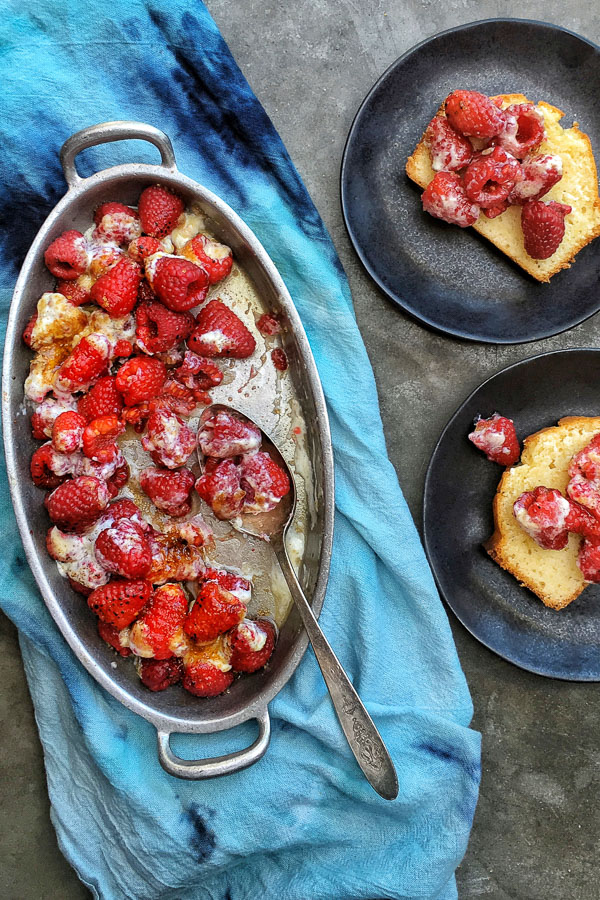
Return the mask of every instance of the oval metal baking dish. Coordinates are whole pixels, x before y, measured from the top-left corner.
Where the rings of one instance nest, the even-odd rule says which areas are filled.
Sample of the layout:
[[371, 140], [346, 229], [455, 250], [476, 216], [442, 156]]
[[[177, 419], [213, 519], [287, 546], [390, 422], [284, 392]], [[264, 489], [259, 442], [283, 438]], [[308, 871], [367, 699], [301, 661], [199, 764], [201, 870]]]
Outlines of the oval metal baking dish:
[[[199, 699], [180, 689], [153, 694], [141, 684], [132, 665], [111, 668], [114, 654], [97, 635], [94, 617], [63, 578], [45, 550], [45, 536], [49, 523], [40, 492], [31, 481], [28, 462], [36, 445], [31, 435], [29, 415], [23, 415], [23, 386], [31, 357], [20, 337], [43, 291], [53, 288], [42, 254], [51, 241], [66, 229], [86, 230], [94, 207], [109, 199], [135, 205], [142, 189], [157, 182], [177, 190], [188, 206], [193, 202], [208, 216], [217, 238], [232, 247], [234, 257], [253, 282], [258, 292], [273, 309], [280, 309], [285, 323], [283, 341], [291, 361], [289, 376], [294, 379], [307, 427], [307, 444], [314, 486], [315, 518], [307, 537], [299, 578], [317, 616], [321, 610], [327, 582], [332, 547], [334, 504], [333, 461], [328, 419], [321, 385], [308, 341], [291, 298], [273, 262], [251, 230], [231, 208], [209, 190], [178, 172], [170, 139], [155, 127], [135, 122], [111, 122], [90, 127], [73, 135], [63, 146], [60, 156], [69, 190], [45, 221], [31, 246], [17, 281], [9, 315], [4, 355], [2, 410], [7, 468], [12, 500], [27, 557], [48, 609], [74, 653], [96, 680], [124, 705], [152, 723], [157, 728], [159, 760], [168, 773], [196, 780], [231, 773], [258, 761], [267, 749], [270, 735], [268, 704], [290, 678], [307, 648], [307, 638], [294, 607], [280, 630], [279, 642], [267, 669], [236, 681], [227, 693], [212, 699]], [[176, 757], [169, 744], [170, 733], [208, 733], [229, 729], [252, 718], [258, 721], [258, 737], [250, 747], [221, 757], [189, 761]], [[145, 139], [160, 150], [162, 165], [130, 164], [116, 166], [81, 179], [73, 162], [80, 151], [94, 145], [125, 139]]]

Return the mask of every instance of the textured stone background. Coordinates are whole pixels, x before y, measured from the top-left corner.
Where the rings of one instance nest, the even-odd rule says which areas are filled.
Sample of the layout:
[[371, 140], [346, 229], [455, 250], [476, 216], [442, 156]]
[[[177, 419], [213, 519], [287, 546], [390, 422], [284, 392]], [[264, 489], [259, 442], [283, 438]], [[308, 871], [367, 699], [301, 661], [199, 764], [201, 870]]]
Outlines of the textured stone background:
[[[347, 132], [361, 100], [385, 68], [412, 45], [444, 28], [497, 15], [526, 17], [558, 23], [600, 44], [600, 10], [597, 4], [573, 0], [525, 0], [496, 3], [485, 0], [297, 0], [293, 3], [250, 0], [208, 0], [208, 5], [247, 78], [276, 125], [333, 238], [350, 282], [359, 324], [375, 371], [389, 451], [418, 526], [424, 474], [435, 440], [454, 409], [481, 380], [509, 363], [548, 349], [595, 345], [600, 339], [600, 316], [564, 335], [532, 345], [499, 348], [468, 344], [434, 335], [408, 319], [372, 286], [352, 251], [342, 221], [339, 200], [339, 166]], [[596, 868], [600, 816], [596, 801], [600, 774], [596, 719], [597, 686], [554, 682], [520, 671], [489, 652], [452, 620], [457, 646], [476, 706], [474, 725], [483, 732], [483, 782], [471, 842], [458, 874], [459, 897], [528, 900], [565, 897], [594, 900], [600, 896]], [[4, 787], [0, 792], [0, 896], [9, 900], [70, 900], [89, 896], [59, 852], [50, 822], [42, 758], [14, 630], [0, 615], [0, 721], [1, 769]]]

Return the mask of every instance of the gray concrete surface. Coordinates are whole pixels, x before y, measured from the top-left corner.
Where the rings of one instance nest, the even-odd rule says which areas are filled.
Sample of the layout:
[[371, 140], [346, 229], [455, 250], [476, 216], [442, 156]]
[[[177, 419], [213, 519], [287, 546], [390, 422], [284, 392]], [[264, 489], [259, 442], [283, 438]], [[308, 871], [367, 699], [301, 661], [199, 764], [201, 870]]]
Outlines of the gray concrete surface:
[[[469, 0], [296, 0], [294, 4], [264, 0], [208, 0], [209, 7], [243, 71], [277, 127], [331, 233], [350, 281], [358, 320], [375, 370], [389, 452], [418, 525], [425, 468], [437, 436], [455, 407], [485, 377], [510, 362], [547, 349], [599, 344], [600, 316], [562, 336], [532, 345], [503, 348], [470, 345], [434, 335], [412, 322], [382, 297], [365, 276], [350, 246], [342, 222], [338, 196], [339, 165], [345, 138], [357, 107], [377, 77], [401, 53], [425, 37], [450, 26], [496, 15], [515, 15], [560, 23], [600, 43], [600, 9], [594, 3], [522, 0], [503, 3]], [[520, 671], [483, 648], [453, 620], [454, 636], [475, 703], [475, 726], [483, 732], [483, 782], [471, 843], [458, 873], [459, 897], [498, 900], [546, 900], [551, 897], [594, 900], [600, 896], [596, 868], [600, 814], [596, 800], [600, 775], [596, 720], [597, 686], [554, 682]], [[13, 628], [2, 621], [0, 671], [1, 766], [9, 788], [0, 792], [0, 897], [72, 900], [88, 895], [60, 855], [49, 820], [41, 755]]]

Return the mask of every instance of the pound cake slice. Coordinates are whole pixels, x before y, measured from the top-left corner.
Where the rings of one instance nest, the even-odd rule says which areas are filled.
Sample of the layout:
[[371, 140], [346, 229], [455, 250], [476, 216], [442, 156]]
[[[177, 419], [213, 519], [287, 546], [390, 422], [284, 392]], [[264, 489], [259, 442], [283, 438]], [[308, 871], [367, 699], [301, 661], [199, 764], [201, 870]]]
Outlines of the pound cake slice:
[[[534, 259], [525, 252], [521, 219], [521, 208], [513, 205], [495, 219], [488, 219], [483, 212], [473, 227], [538, 281], [547, 282], [559, 271], [570, 266], [576, 253], [600, 234], [600, 199], [598, 195], [598, 178], [590, 138], [579, 129], [577, 122], [569, 129], [561, 128], [560, 121], [564, 115], [562, 111], [544, 102], [538, 102], [537, 107], [543, 115], [547, 137], [534, 152], [559, 154], [563, 162], [563, 177], [544, 197], [544, 201], [552, 200], [572, 206], [572, 212], [565, 218], [565, 235], [556, 252], [547, 259]], [[407, 175], [424, 189], [434, 177], [429, 150], [422, 138], [406, 165]], [[510, 105], [531, 102], [522, 94], [500, 94], [503, 109]], [[444, 115], [443, 105], [436, 115]]]
[[580, 535], [570, 534], [567, 547], [561, 551], [543, 549], [520, 527], [513, 514], [513, 504], [524, 491], [532, 490], [539, 485], [560, 490], [565, 495], [568, 481], [568, 467], [573, 455], [583, 449], [600, 430], [600, 417], [569, 417], [560, 419], [557, 426], [543, 429], [525, 439], [520, 464], [507, 469], [501, 478], [493, 504], [495, 531], [485, 547], [490, 556], [502, 567], [515, 576], [520, 583], [535, 593], [546, 606], [559, 610], [571, 603], [587, 585], [577, 564], [577, 556], [581, 542]]

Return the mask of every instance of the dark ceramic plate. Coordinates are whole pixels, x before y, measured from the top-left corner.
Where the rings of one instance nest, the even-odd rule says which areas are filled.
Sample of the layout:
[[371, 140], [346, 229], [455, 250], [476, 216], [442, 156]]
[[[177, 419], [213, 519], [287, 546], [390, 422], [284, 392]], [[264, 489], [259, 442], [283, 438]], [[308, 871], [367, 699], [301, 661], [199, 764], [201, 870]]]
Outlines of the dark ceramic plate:
[[521, 92], [534, 101], [545, 100], [565, 111], [566, 126], [578, 121], [598, 153], [600, 146], [600, 107], [597, 101], [600, 78], [600, 48], [579, 36], [553, 25], [525, 20], [498, 19], [473, 23], [441, 33], [423, 42], [393, 63], [372, 89], [358, 111], [347, 140], [341, 171], [341, 201], [347, 229], [360, 259], [375, 282], [398, 305], [430, 327], [463, 338], [494, 343], [516, 343], [546, 338], [580, 323], [599, 310], [600, 244], [594, 241], [580, 252], [573, 267], [555, 275], [549, 284], [539, 284], [472, 229], [463, 229], [438, 221], [421, 210], [420, 189], [405, 176], [405, 163], [443, 99], [456, 87], [475, 89], [490, 94]]
[[493, 532], [492, 502], [503, 469], [487, 460], [466, 438], [477, 414], [487, 416], [497, 411], [513, 419], [520, 440], [546, 426], [554, 425], [562, 417], [570, 415], [598, 416], [600, 412], [600, 350], [578, 349], [559, 351], [536, 356], [506, 368], [482, 384], [460, 407], [444, 430], [432, 456], [426, 477], [424, 500], [424, 536], [427, 555], [443, 597], [464, 626], [482, 643], [517, 666], [546, 676], [579, 681], [600, 681], [600, 585], [590, 585], [566, 609], [556, 612], [544, 606], [537, 597], [490, 559], [482, 545]]

